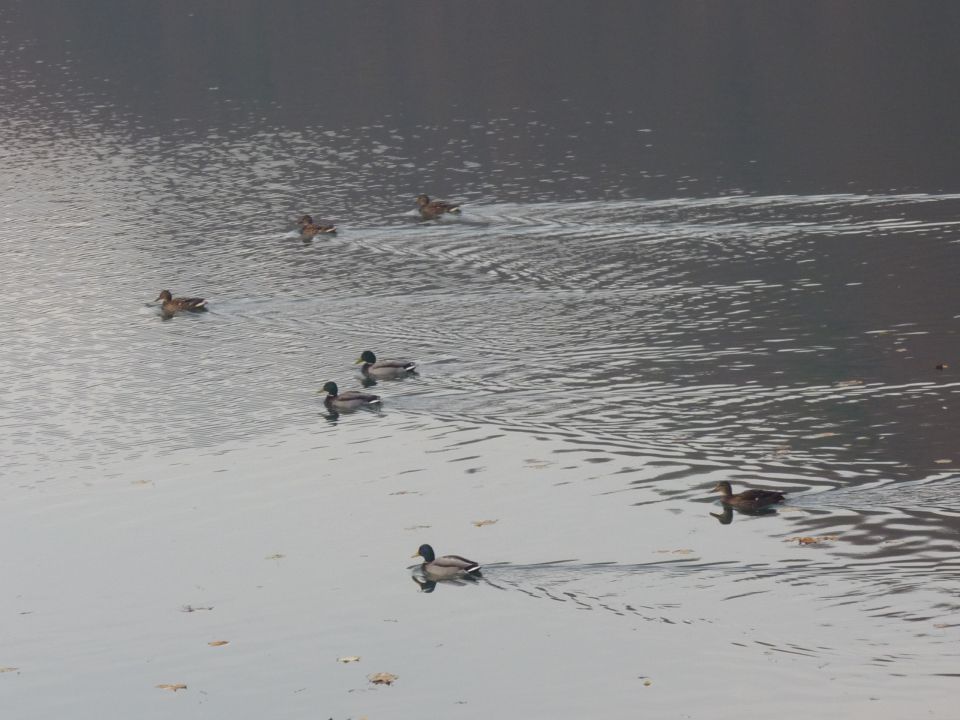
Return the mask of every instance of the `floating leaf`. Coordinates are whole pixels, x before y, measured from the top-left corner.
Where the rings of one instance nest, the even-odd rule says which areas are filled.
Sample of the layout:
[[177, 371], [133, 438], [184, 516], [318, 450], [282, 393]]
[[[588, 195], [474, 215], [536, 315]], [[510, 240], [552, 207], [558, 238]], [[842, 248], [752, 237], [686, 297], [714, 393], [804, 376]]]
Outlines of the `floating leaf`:
[[946, 458], [942, 459], [938, 459], [934, 461], [937, 464], [948, 464], [952, 463], [952, 459]]
[[[934, 628], [941, 629], [945, 628], [950, 627], [950, 624], [944, 623], [935, 623], [933, 626]], [[0, 672], [4, 671], [0, 668]]]
[[359, 662], [361, 658], [358, 656], [345, 656], [343, 657], [337, 658], [337, 661], [345, 664]]
[[368, 675], [368, 680], [374, 684], [381, 684], [392, 685], [392, 683], [398, 679], [398, 676], [390, 673], [380, 672]]
[[285, 557], [285, 555], [277, 553], [277, 554], [266, 556], [265, 559], [270, 560], [277, 560], [281, 559]]
[[800, 545], [814, 545], [837, 540], [839, 536], [832, 536], [827, 535], [819, 537], [809, 536], [796, 536], [785, 539], [788, 542], [796, 541]]
[[212, 647], [218, 647], [223, 646], [229, 644], [229, 641], [223, 640], [208, 641], [208, 645]]
[[17, 671], [20, 668], [14, 667], [4, 666], [0, 666], [0, 673], [5, 673]]
[[487, 519], [485, 520], [481, 520], [473, 521], [473, 525], [479, 528], [485, 526], [494, 524], [499, 521], [496, 519]]
[[162, 689], [168, 690], [174, 692], [187, 689], [187, 684], [178, 683], [176, 684], [160, 684], [155, 687]]
[[648, 687], [652, 685], [652, 681], [649, 679], [645, 679], [643, 683], [644, 686]]

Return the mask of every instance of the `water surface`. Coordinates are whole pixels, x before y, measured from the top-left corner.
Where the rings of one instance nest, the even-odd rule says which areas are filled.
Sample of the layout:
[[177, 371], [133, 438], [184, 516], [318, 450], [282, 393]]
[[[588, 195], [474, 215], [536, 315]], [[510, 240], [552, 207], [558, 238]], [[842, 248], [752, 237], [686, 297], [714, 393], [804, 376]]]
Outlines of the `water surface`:
[[[279, 4], [265, 17], [253, 3], [191, 10], [98, 2], [92, 10], [16, 3], [3, 10], [0, 49], [0, 262], [9, 305], [3, 317], [0, 491], [3, 586], [0, 693], [19, 718], [215, 716], [328, 717], [585, 717], [638, 711], [712, 718], [833, 712], [848, 717], [950, 716], [956, 691], [958, 556], [958, 213], [953, 93], [939, 93], [957, 66], [953, 9], [822, 3], [785, 6], [624, 3], [591, 12], [563, 3], [546, 15], [523, 3], [504, 24], [502, 7]], [[419, 361], [419, 377], [376, 384], [384, 409], [329, 418], [316, 391], [326, 380], [361, 387], [354, 359], [366, 349]], [[409, 556], [422, 541], [487, 564], [484, 582], [422, 590], [410, 579]], [[788, 493], [777, 514], [724, 516], [710, 489], [720, 480]], [[149, 301], [163, 288], [208, 298], [211, 312], [164, 321]], [[412, 201], [419, 191], [466, 203], [461, 218], [421, 224]], [[291, 230], [302, 211], [337, 221], [338, 236], [303, 244]], [[337, 28], [323, 44], [295, 41], [302, 28]], [[373, 688], [365, 676], [385, 670], [401, 676], [393, 687]]]

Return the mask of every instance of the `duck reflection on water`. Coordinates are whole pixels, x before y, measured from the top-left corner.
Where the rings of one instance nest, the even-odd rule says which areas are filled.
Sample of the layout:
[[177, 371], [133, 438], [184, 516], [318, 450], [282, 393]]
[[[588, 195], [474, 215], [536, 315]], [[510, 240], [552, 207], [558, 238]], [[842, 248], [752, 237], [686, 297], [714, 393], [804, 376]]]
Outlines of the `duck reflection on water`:
[[753, 516], [778, 515], [777, 511], [773, 508], [769, 507], [758, 509], [753, 509], [730, 506], [725, 504], [721, 513], [709, 512], [710, 516], [716, 518], [720, 524], [727, 525], [732, 523], [734, 516], [734, 509], [739, 514]]

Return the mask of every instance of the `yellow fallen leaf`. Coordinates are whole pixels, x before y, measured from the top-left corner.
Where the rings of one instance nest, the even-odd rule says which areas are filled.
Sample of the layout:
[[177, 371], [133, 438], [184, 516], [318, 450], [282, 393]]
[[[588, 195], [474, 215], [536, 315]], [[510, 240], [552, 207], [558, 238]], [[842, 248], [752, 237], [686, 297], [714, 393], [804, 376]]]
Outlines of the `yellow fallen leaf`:
[[496, 519], [487, 519], [483, 520], [473, 521], [473, 525], [479, 528], [487, 525], [491, 525], [496, 523], [499, 521]]
[[650, 679], [646, 679], [645, 681], [644, 679], [643, 685], [648, 687], [652, 685], [652, 681]]
[[223, 646], [229, 644], [229, 641], [223, 640], [215, 640], [217, 641], [212, 641], [208, 643], [208, 645], [214, 647], [218, 647]]
[[176, 684], [160, 684], [155, 687], [162, 689], [169, 690], [174, 692], [187, 689], [187, 684], [178, 683]]
[[381, 684], [392, 685], [392, 683], [398, 679], [398, 676], [390, 673], [380, 672], [368, 675], [368, 680], [374, 684]]
[[11, 667], [7, 666], [7, 667], [0, 666], [0, 673], [5, 673], [17, 671], [19, 668], [15, 667]]
[[818, 537], [810, 536], [796, 536], [785, 539], [788, 542], [796, 541], [799, 545], [807, 545], [820, 544], [826, 542], [838, 540], [838, 536], [832, 536], [826, 535]]
[[361, 659], [360, 656], [345, 656], [337, 659], [337, 661], [344, 664], [357, 662]]

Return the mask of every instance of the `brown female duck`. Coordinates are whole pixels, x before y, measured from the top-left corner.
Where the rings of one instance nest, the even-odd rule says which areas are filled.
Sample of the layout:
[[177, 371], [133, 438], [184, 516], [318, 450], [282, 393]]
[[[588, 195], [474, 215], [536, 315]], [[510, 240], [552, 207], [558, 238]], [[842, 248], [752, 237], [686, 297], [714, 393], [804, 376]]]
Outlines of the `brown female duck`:
[[759, 510], [784, 501], [785, 497], [782, 493], [759, 489], [750, 489], [733, 495], [731, 484], [727, 481], [722, 481], [717, 483], [713, 491], [721, 491], [721, 502], [739, 509], [752, 510]]
[[165, 315], [171, 316], [180, 311], [201, 312], [208, 310], [205, 298], [174, 298], [169, 290], [162, 290], [154, 302], [162, 302], [162, 310]]
[[427, 220], [432, 220], [446, 213], [457, 214], [461, 213], [459, 204], [453, 204], [438, 200], [431, 201], [428, 195], [424, 194], [417, 195], [416, 201], [422, 219]]
[[314, 222], [312, 216], [305, 214], [299, 218], [297, 222], [300, 229], [301, 239], [305, 240], [309, 240], [320, 234], [331, 234], [336, 233], [336, 226], [332, 224], [319, 222]]

